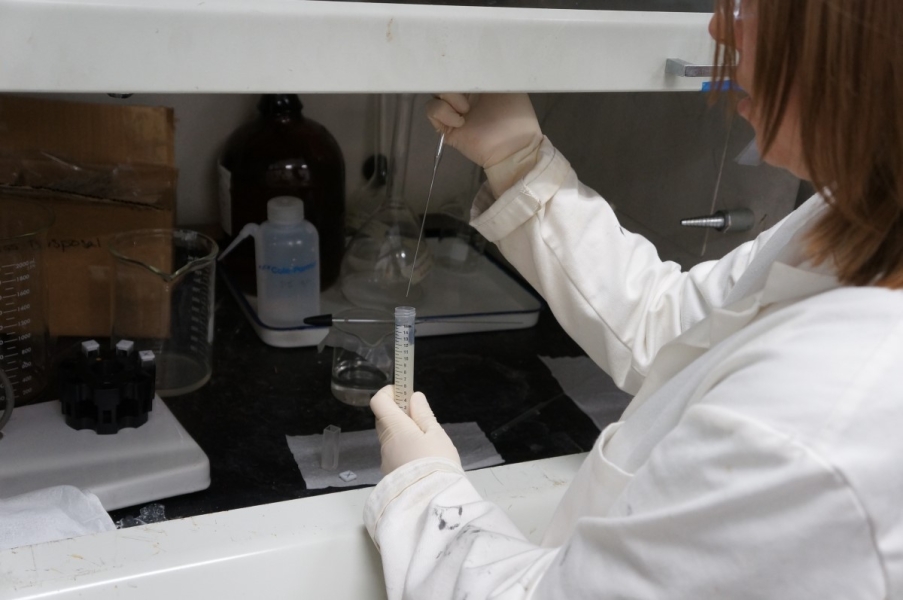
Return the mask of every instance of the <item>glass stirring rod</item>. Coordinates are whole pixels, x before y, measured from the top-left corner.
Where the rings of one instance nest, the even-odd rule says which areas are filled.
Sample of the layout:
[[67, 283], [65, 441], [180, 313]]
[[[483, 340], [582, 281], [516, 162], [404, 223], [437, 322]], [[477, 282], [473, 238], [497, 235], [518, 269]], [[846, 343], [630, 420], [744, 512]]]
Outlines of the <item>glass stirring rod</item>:
[[[412, 307], [399, 306], [395, 308], [395, 354], [394, 358], [395, 366], [394, 379], [395, 403], [408, 415], [410, 398], [413, 392], [413, 375], [415, 324], [416, 310]], [[405, 297], [409, 294], [413, 277], [413, 266], [416, 262], [423, 235], [427, 211], [444, 145], [445, 134], [441, 133], [434, 159], [433, 170], [419, 235], [412, 264], [412, 270]]]
[[422, 222], [412, 264], [411, 275], [410, 275], [405, 297], [409, 295], [413, 278], [417, 257], [424, 232], [426, 217], [436, 177], [438, 167], [444, 146], [445, 133], [441, 133], [439, 139], [437, 149], [435, 155], [432, 174], [426, 204], [424, 209]]

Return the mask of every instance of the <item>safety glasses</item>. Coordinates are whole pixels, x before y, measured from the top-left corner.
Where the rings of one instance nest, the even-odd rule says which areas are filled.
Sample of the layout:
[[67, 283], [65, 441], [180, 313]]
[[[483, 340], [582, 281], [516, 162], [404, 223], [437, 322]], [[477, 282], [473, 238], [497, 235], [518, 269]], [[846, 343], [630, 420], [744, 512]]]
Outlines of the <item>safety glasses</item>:
[[755, 15], [754, 5], [756, 1], [752, 0], [733, 0], [733, 15], [735, 20], [741, 20], [752, 17]]

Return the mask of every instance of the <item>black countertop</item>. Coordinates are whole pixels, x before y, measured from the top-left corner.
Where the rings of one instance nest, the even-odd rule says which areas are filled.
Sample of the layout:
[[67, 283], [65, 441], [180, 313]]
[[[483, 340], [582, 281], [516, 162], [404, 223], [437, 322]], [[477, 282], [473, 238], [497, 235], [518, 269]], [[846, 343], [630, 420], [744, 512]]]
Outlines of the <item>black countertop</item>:
[[[283, 349], [268, 346], [259, 339], [222, 283], [217, 288], [213, 374], [209, 383], [193, 393], [165, 399], [166, 404], [209, 457], [212, 481], [208, 490], [161, 500], [169, 520], [345, 490], [346, 488], [307, 489], [284, 436], [320, 433], [328, 425], [338, 425], [343, 432], [372, 429], [375, 421], [369, 409], [349, 406], [336, 400], [330, 393], [331, 348], [319, 353], [315, 347]], [[417, 338], [415, 369], [416, 388], [425, 393], [440, 423], [475, 421], [490, 438], [507, 464], [581, 452], [590, 449], [600, 430], [567, 396], [538, 357], [582, 356], [582, 350], [564, 332], [548, 310], [542, 310], [537, 326], [521, 330]], [[557, 399], [500, 433], [496, 430], [553, 398]], [[139, 506], [112, 511], [113, 520], [138, 515]], [[620, 416], [616, 410], [611, 416], [612, 422]]]

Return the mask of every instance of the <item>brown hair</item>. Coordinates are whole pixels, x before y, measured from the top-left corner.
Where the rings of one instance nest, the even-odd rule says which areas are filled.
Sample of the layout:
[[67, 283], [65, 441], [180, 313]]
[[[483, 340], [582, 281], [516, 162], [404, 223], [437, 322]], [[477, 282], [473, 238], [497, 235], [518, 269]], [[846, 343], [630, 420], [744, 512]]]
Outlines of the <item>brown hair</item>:
[[[816, 264], [832, 259], [841, 283], [855, 285], [873, 284], [891, 288], [903, 288], [903, 7], [898, 0], [755, 0], [758, 32], [753, 87], [763, 124], [762, 154], [771, 147], [786, 111], [791, 91], [796, 92], [800, 105], [800, 134], [804, 162], [815, 188], [821, 189], [831, 207], [808, 234], [808, 254]], [[735, 74], [734, 0], [716, 0], [716, 17], [720, 19], [719, 44], [716, 55], [718, 89]]]

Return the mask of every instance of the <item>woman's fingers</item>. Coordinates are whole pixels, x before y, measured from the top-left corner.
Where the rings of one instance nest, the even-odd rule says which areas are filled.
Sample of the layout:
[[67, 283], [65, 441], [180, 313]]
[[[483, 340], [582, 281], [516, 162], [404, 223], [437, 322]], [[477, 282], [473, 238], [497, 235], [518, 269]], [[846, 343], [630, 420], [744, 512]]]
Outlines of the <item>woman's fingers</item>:
[[413, 420], [422, 431], [426, 432], [433, 427], [440, 427], [428, 402], [424, 394], [420, 392], [414, 392], [410, 400], [410, 413]]
[[370, 407], [377, 419], [386, 418], [391, 416], [395, 413], [400, 410], [394, 400], [394, 385], [390, 384], [383, 387], [370, 399]]
[[450, 104], [444, 100], [440, 99], [432, 99], [427, 103], [426, 112], [427, 116], [434, 128], [441, 132], [448, 133], [452, 130], [463, 126], [465, 122], [464, 117]]
[[466, 95], [459, 93], [443, 93], [436, 96], [437, 98], [446, 102], [458, 113], [462, 115], [467, 114], [471, 109], [471, 102], [469, 98], [470, 95]]
[[394, 401], [394, 385], [387, 385], [380, 390], [370, 399], [370, 406], [376, 418], [376, 430], [380, 444], [385, 444], [394, 437], [412, 431], [419, 432], [418, 427], [405, 412]]

